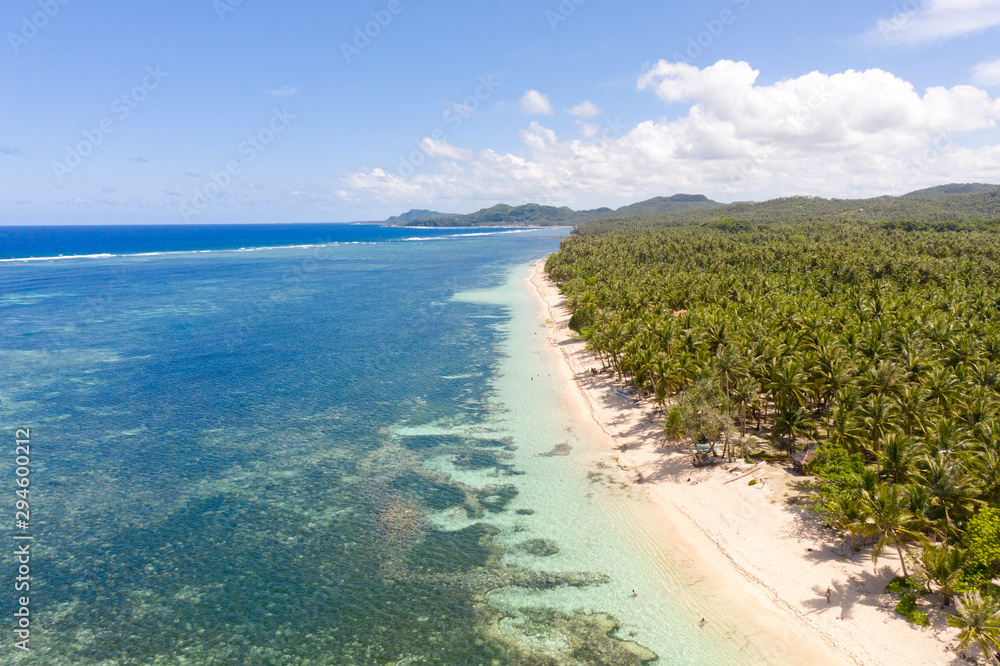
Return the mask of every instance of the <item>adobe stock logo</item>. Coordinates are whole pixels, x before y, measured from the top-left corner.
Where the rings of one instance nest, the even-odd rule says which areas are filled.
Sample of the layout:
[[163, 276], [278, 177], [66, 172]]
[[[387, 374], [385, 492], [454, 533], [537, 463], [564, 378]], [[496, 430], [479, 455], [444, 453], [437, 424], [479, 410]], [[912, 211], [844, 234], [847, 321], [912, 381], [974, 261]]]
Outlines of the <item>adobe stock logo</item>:
[[295, 117], [285, 109], [273, 109], [271, 118], [255, 133], [250, 135], [235, 148], [240, 159], [231, 159], [220, 169], [210, 173], [210, 181], [200, 188], [195, 188], [190, 199], [180, 202], [179, 211], [186, 222], [190, 223], [192, 218], [207, 209], [212, 201], [222, 196], [235, 177], [241, 174], [244, 168], [252, 163], [276, 140], [278, 136], [288, 128]]
[[[739, 15], [736, 11], [727, 8], [720, 11], [716, 17], [710, 20], [703, 21], [702, 26], [705, 28], [696, 34], [688, 36], [683, 54], [675, 52], [672, 57], [673, 61], [688, 63], [701, 57], [726, 32], [727, 28], [737, 22]], [[731, 0], [731, 4], [735, 6], [741, 12], [745, 12], [751, 5], [751, 0]]]
[[8, 32], [8, 40], [15, 53], [19, 53], [22, 46], [27, 45], [31, 39], [38, 35], [39, 31], [49, 24], [50, 20], [60, 13], [62, 6], [68, 4], [70, 0], [39, 0], [37, 4], [41, 11], [36, 12], [32, 15], [22, 17], [20, 33]]
[[342, 41], [339, 46], [347, 63], [351, 63], [353, 58], [361, 54], [392, 22], [395, 16], [401, 14], [404, 9], [401, 0], [390, 0], [384, 9], [370, 12], [373, 20], [366, 22], [363, 26], [359, 25], [354, 28], [354, 39], [350, 43]]
[[[60, 184], [94, 152], [118, 127], [112, 117], [105, 117], [98, 122], [96, 127], [82, 131], [83, 139], [74, 145], [67, 145], [65, 160], [52, 162], [52, 168]], [[146, 73], [140, 84], [115, 99], [110, 106], [110, 111], [119, 122], [126, 120], [139, 105], [146, 100], [149, 94], [158, 88], [169, 75], [158, 67], [146, 67]]]
[[550, 26], [551, 30], [555, 31], [561, 23], [568, 21], [569, 19], [586, 0], [562, 0], [555, 10], [546, 10], [545, 17]]
[[[465, 121], [469, 120], [480, 106], [491, 98], [501, 83], [495, 79], [494, 74], [479, 77], [477, 86], [472, 94], [465, 98], [463, 102], [452, 109], [448, 109], [443, 113], [442, 117], [452, 131], [457, 131]], [[397, 172], [402, 178], [408, 178], [424, 165], [429, 158], [427, 151], [426, 138], [415, 141], [416, 148], [405, 155], [400, 157]], [[448, 136], [448, 131], [442, 127], [437, 127], [429, 135], [429, 139], [434, 142], [443, 142]]]

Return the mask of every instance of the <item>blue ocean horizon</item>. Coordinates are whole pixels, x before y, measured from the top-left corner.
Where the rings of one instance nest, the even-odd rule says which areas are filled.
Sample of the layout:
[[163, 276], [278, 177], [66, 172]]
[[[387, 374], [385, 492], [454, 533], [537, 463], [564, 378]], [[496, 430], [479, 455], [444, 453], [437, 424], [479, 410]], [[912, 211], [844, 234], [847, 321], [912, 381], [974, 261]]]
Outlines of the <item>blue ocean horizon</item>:
[[374, 242], [454, 237], [464, 235], [515, 233], [527, 229], [451, 227], [433, 228], [388, 226], [372, 223], [311, 224], [156, 225], [131, 225], [0, 226], [0, 259], [45, 259], [61, 257], [92, 257], [100, 255], [122, 255], [173, 252], [201, 252], [246, 249], [262, 249], [335, 243]]

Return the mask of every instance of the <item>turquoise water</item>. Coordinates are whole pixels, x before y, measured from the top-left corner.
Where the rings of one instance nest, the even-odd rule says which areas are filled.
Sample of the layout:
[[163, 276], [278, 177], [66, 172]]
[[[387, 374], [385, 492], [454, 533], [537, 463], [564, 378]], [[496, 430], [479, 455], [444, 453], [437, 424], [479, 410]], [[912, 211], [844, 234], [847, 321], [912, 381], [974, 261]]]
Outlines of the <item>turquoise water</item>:
[[[31, 427], [32, 653], [11, 650], [6, 630], [0, 662], [31, 664], [639, 664], [661, 654], [661, 663], [737, 663], [749, 655], [745, 642], [733, 639], [721, 613], [715, 633], [698, 632], [690, 614], [707, 612], [656, 537], [636, 527], [635, 508], [596, 445], [565, 415], [536, 307], [524, 284], [528, 264], [557, 249], [559, 231], [540, 231], [405, 241], [399, 238], [247, 252], [218, 251], [1, 263], [0, 276], [0, 421], [9, 441], [17, 427]], [[11, 618], [15, 594], [4, 584], [0, 612]], [[13, 498], [14, 458], [8, 455], [3, 472]]]

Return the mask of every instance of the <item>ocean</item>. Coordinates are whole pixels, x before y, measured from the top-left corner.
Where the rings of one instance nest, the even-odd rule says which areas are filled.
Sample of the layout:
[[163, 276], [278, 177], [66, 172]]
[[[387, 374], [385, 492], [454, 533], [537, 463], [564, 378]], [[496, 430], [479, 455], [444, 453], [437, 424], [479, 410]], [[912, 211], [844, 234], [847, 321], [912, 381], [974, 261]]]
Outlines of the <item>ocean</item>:
[[[414, 229], [335, 225], [0, 229], [0, 417], [4, 438], [5, 552], [0, 585], [0, 664], [642, 664], [769, 663], [698, 587], [641, 516], [643, 509], [595, 439], [567, 414], [537, 304], [525, 285], [530, 264], [555, 251], [566, 229]], [[30, 537], [30, 592], [15, 592], [17, 536]], [[29, 594], [29, 652], [14, 647], [21, 596]], [[17, 479], [29, 478], [30, 521], [14, 524]], [[30, 464], [18, 463], [14, 448], [17, 428], [30, 428]], [[707, 614], [713, 621], [706, 631], [695, 620]]]

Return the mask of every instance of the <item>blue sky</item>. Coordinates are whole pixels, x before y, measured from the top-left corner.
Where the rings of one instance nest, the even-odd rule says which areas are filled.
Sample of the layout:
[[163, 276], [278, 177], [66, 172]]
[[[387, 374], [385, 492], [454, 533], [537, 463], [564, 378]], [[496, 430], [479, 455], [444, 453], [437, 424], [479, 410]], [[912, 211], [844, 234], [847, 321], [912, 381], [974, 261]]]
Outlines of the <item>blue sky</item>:
[[943, 182], [1000, 182], [1000, 0], [920, 0], [813, 3], [754, 0], [719, 0], [699, 3], [578, 0], [527, 2], [380, 0], [330, 4], [252, 0], [192, 0], [176, 3], [62, 0], [6, 0], [0, 17], [0, 224], [306, 222], [377, 220], [415, 207], [463, 213], [499, 202], [517, 204], [533, 201], [581, 208], [618, 205], [675, 192], [703, 193], [722, 202], [799, 194], [845, 197], [900, 193]]

